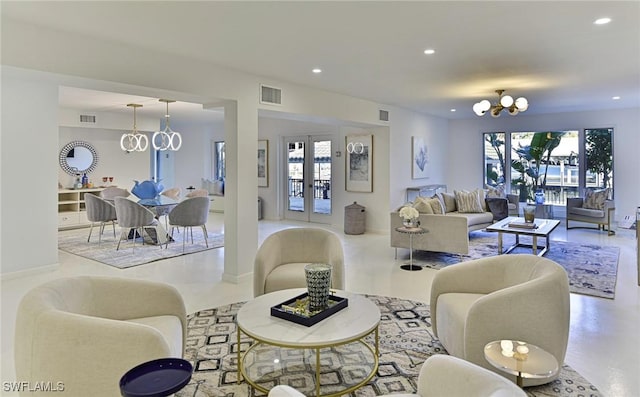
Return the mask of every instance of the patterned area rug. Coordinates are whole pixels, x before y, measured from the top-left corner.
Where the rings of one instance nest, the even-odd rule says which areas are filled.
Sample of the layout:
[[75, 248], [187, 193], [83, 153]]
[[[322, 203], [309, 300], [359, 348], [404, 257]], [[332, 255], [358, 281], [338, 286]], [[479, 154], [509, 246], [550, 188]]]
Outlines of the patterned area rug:
[[[379, 296], [366, 296], [377, 304], [381, 313], [379, 367], [375, 377], [361, 388], [349, 394], [353, 397], [368, 397], [394, 393], [415, 393], [417, 377], [422, 363], [433, 354], [448, 354], [432, 334], [429, 305], [409, 300]], [[185, 358], [193, 364], [194, 372], [190, 383], [175, 395], [179, 397], [242, 397], [265, 396], [262, 392], [257, 391], [244, 382], [237, 384], [237, 348], [246, 351], [253, 341], [243, 336], [238, 347], [235, 319], [242, 302], [213, 309], [205, 310], [189, 315]], [[333, 388], [347, 381], [354, 375], [368, 372], [367, 360], [359, 360], [359, 353], [352, 351], [347, 346], [347, 354], [323, 350], [321, 354], [322, 359], [321, 384]], [[546, 385], [524, 388], [528, 395], [536, 397], [561, 396], [600, 396], [599, 391], [566, 363], [561, 369], [558, 380]], [[284, 370], [274, 374], [263, 373], [265, 381], [259, 383], [267, 388], [277, 384], [289, 384], [309, 396], [314, 395], [313, 370], [309, 373], [310, 365], [283, 365]], [[259, 356], [264, 368], [273, 368], [273, 355]], [[323, 368], [330, 363], [332, 368]], [[299, 358], [308, 354], [300, 353]], [[311, 359], [311, 367], [315, 361]]]
[[[175, 241], [169, 243], [167, 248], [148, 244], [142, 245], [142, 240], [138, 238], [134, 249], [132, 240], [121, 241], [120, 249], [116, 252], [117, 238], [114, 239], [112, 229], [106, 227], [100, 245], [98, 242], [97, 227], [94, 228], [90, 243], [86, 242], [89, 232], [88, 228], [78, 229], [58, 232], [58, 248], [63, 251], [93, 260], [122, 269], [140, 265], [160, 260], [222, 247], [224, 246], [224, 234], [208, 233], [208, 249], [206, 245], [202, 228], [193, 228], [193, 245], [190, 239], [185, 243], [185, 248], [183, 253], [182, 233], [173, 232]], [[120, 237], [120, 231], [116, 227], [116, 236]]]
[[[620, 247], [604, 246], [551, 240], [550, 250], [544, 256], [562, 265], [568, 273], [571, 292], [605, 298], [614, 299], [618, 262]], [[469, 255], [462, 255], [420, 251], [414, 251], [413, 259], [416, 265], [438, 269], [467, 260], [496, 255], [498, 251], [497, 233], [477, 231], [470, 234]], [[515, 243], [515, 236], [503, 234], [503, 250]], [[511, 253], [532, 253], [531, 249], [519, 247]], [[531, 244], [531, 238], [524, 236], [519, 239], [521, 243]], [[543, 245], [545, 240], [538, 238], [538, 245]]]

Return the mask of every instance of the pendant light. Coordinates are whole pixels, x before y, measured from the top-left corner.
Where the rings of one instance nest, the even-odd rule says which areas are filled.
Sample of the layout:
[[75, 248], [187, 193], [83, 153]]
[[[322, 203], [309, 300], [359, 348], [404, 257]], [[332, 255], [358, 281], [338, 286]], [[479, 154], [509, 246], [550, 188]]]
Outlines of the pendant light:
[[133, 127], [132, 131], [124, 133], [121, 138], [120, 143], [121, 149], [126, 152], [141, 152], [146, 151], [149, 142], [147, 136], [137, 130], [136, 121], [136, 109], [144, 105], [138, 104], [127, 104], [127, 107], [132, 107], [134, 111], [134, 118]]
[[172, 130], [171, 131], [169, 117], [170, 119], [169, 110], [169, 103], [176, 102], [173, 100], [163, 99], [159, 99], [160, 102], [166, 103], [166, 112], [165, 119], [166, 117], [165, 128], [163, 131], [156, 131], [153, 136], [152, 139], [153, 146], [155, 150], [165, 151], [166, 150], [176, 151], [180, 149], [182, 142], [181, 134]]

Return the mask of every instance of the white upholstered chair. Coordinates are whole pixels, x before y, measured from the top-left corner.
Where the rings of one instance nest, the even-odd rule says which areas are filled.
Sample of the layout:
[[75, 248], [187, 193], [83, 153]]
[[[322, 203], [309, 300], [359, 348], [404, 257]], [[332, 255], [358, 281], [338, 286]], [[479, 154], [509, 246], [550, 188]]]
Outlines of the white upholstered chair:
[[254, 263], [253, 284], [255, 297], [271, 292], [291, 288], [306, 288], [306, 282], [304, 266], [310, 263], [326, 263], [332, 265], [332, 288], [339, 289], [344, 289], [344, 258], [342, 245], [338, 237], [332, 232], [317, 228], [291, 228], [276, 232], [268, 236], [259, 248]]
[[150, 281], [105, 277], [80, 276], [54, 280], [39, 286], [26, 293], [18, 307], [15, 338], [15, 357], [16, 379], [33, 384], [44, 381], [63, 382], [64, 393], [34, 393], [40, 395], [61, 395], [73, 397], [111, 397], [120, 395], [119, 379], [130, 369], [144, 362], [165, 357], [183, 357], [186, 332], [186, 313], [183, 299], [175, 288], [169, 285]]
[[[391, 394], [390, 397], [525, 397], [526, 393], [512, 382], [490, 371], [461, 359], [451, 356], [440, 354], [429, 357], [422, 365], [417, 383], [417, 394]], [[270, 390], [268, 397], [303, 397], [304, 395], [292, 387], [285, 385], [279, 385]]]
[[[563, 267], [548, 259], [528, 254], [501, 255], [459, 263], [440, 270], [435, 274], [432, 285], [430, 301], [432, 325], [434, 333], [450, 355], [456, 356], [496, 372], [500, 372], [487, 362], [484, 356], [484, 346], [491, 341], [507, 339], [526, 341], [545, 350], [556, 358], [559, 366], [563, 364], [568, 341], [570, 312], [568, 276]], [[547, 383], [557, 378], [557, 373], [547, 378], [535, 379], [524, 379], [524, 387]]]
[[90, 240], [93, 228], [96, 223], [99, 225], [99, 244], [101, 243], [101, 239], [106, 223], [112, 222], [114, 238], [116, 237], [115, 230], [116, 212], [115, 207], [112, 203], [92, 194], [86, 193], [84, 197], [87, 218], [89, 222], [91, 222], [90, 230], [87, 242], [91, 241]]

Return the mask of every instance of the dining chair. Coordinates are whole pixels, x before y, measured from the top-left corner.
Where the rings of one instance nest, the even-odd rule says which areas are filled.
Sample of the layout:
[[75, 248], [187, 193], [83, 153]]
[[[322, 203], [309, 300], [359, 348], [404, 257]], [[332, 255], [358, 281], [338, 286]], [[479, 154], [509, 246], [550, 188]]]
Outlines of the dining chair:
[[179, 200], [181, 195], [181, 189], [177, 187], [167, 189], [161, 192], [162, 195], [169, 197], [176, 200]]
[[193, 226], [199, 226], [202, 228], [206, 245], [208, 247], [206, 224], [208, 217], [210, 201], [207, 194], [207, 197], [193, 197], [185, 199], [172, 209], [168, 216], [169, 224], [168, 228], [172, 231], [174, 227], [183, 227], [183, 251], [184, 253], [187, 230], [185, 229], [189, 228], [191, 238], [191, 242], [193, 245]]
[[185, 197], [189, 198], [196, 197], [208, 197], [209, 194], [208, 190], [204, 189], [194, 189], [187, 193]]
[[120, 188], [113, 186], [106, 188], [100, 192], [100, 197], [106, 200], [110, 200], [113, 201], [115, 197], [128, 197], [130, 194], [128, 190], [126, 189]]
[[116, 197], [115, 200], [116, 215], [122, 232], [116, 249], [117, 251], [123, 238], [128, 238], [129, 233], [133, 230], [133, 248], [135, 251], [135, 238], [138, 231], [143, 240], [144, 245], [144, 233], [146, 229], [149, 238], [153, 240], [153, 237], [148, 233], [148, 229], [152, 229], [155, 233], [159, 245], [161, 249], [164, 241], [163, 235], [166, 236], [166, 232], [161, 226], [156, 218], [154, 213], [140, 204], [123, 197]]
[[90, 231], [87, 242], [90, 242], [93, 228], [97, 222], [99, 225], [99, 245], [101, 242], [101, 237], [104, 231], [105, 225], [110, 222], [112, 222], [114, 238], [116, 237], [115, 228], [115, 222], [117, 218], [115, 206], [109, 202], [95, 195], [87, 193], [84, 196], [87, 218], [91, 223]]

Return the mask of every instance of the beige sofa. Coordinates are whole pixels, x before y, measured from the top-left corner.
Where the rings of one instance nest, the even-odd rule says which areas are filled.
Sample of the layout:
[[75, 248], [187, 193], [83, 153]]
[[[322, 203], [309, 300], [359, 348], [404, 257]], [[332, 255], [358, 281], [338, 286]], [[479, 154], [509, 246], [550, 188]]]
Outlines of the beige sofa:
[[[476, 213], [464, 213], [458, 212], [454, 204], [444, 205], [445, 214], [433, 214], [419, 213], [420, 227], [426, 229], [427, 233], [414, 235], [412, 249], [419, 250], [463, 254], [469, 254], [469, 232], [483, 229], [493, 223], [494, 216], [487, 208], [486, 203], [482, 200], [484, 212]], [[403, 226], [403, 220], [399, 215], [399, 211], [393, 211], [390, 215], [390, 239], [391, 247], [398, 248], [410, 249], [410, 236], [405, 233], [400, 233], [396, 229]]]

